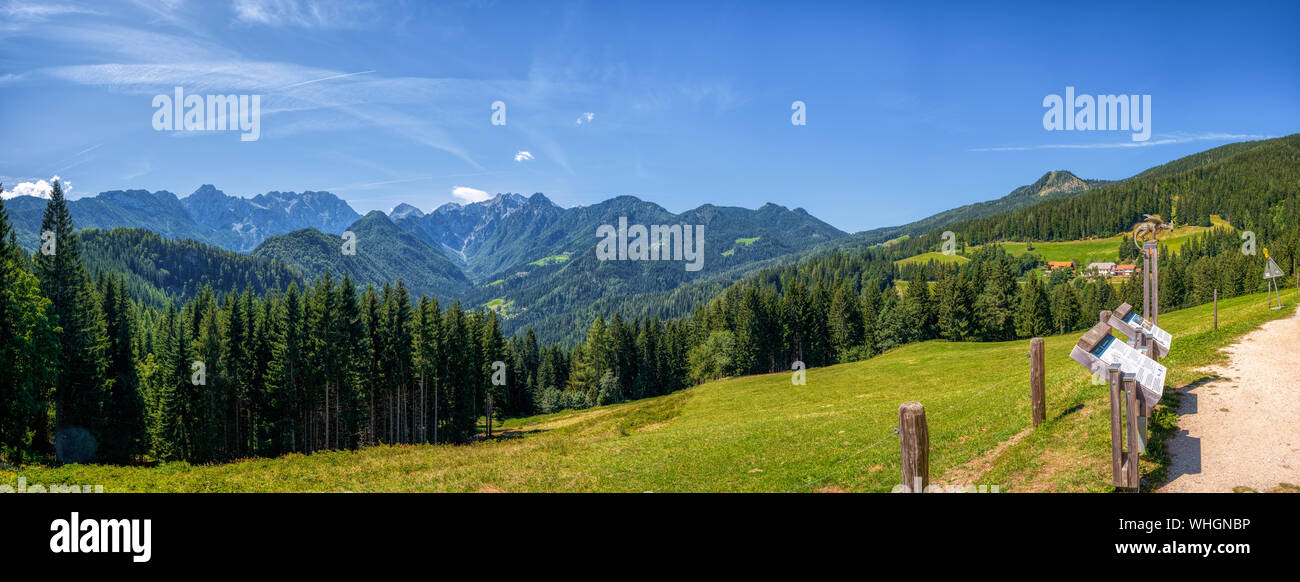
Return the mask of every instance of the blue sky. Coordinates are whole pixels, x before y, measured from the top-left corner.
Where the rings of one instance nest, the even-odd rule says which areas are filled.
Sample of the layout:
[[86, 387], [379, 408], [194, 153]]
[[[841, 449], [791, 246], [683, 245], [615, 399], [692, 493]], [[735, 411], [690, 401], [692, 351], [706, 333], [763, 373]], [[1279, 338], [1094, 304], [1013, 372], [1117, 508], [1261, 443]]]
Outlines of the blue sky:
[[[898, 224], [961, 204], [998, 197], [1050, 170], [1066, 169], [1088, 178], [1119, 179], [1180, 156], [1230, 142], [1300, 132], [1300, 9], [1295, 2], [1165, 3], [1142, 9], [1120, 2], [1006, 4], [1000, 7], [853, 2], [338, 2], [326, 0], [186, 0], [115, 2], [0, 0], [0, 182], [29, 190], [56, 175], [71, 184], [73, 198], [112, 189], [170, 190], [184, 197], [206, 182], [241, 197], [273, 190], [330, 190], [362, 212], [408, 202], [425, 210], [487, 192], [543, 193], [562, 206], [591, 204], [616, 195], [632, 194], [678, 212], [706, 203], [756, 208], [766, 202], [802, 208], [846, 231]], [[237, 132], [162, 132], [152, 129], [153, 98], [180, 85], [191, 94], [261, 94], [261, 139], [244, 143]], [[1046, 131], [1042, 99], [1071, 85], [1081, 94], [1151, 94], [1151, 139], [1136, 144], [1125, 131]], [[806, 102], [806, 126], [791, 124], [791, 103]], [[506, 103], [506, 125], [491, 124], [493, 101]]]

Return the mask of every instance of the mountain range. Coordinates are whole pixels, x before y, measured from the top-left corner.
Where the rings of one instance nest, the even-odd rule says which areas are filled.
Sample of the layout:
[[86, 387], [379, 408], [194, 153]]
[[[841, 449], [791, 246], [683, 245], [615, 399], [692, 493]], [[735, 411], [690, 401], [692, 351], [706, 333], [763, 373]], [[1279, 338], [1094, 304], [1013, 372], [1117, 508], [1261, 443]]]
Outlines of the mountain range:
[[[765, 268], [793, 262], [813, 252], [866, 246], [901, 236], [916, 235], [959, 222], [1007, 212], [1088, 192], [1105, 182], [1081, 179], [1068, 171], [1052, 171], [1000, 198], [948, 210], [912, 223], [850, 235], [803, 211], [769, 203], [754, 209], [706, 204], [677, 214], [633, 196], [618, 196], [590, 206], [559, 207], [543, 194], [502, 193], [480, 203], [447, 203], [426, 212], [410, 204], [400, 204], [386, 214], [375, 210], [362, 217], [345, 202], [329, 192], [270, 192], [247, 198], [228, 195], [211, 185], [204, 185], [183, 199], [167, 191], [117, 190], [69, 202], [74, 223], [81, 229], [135, 228], [150, 231], [166, 239], [188, 239], [284, 266], [303, 279], [348, 273], [359, 286], [403, 281], [413, 296], [432, 295], [443, 301], [461, 300], [466, 308], [489, 307], [504, 316], [507, 330], [539, 325], [564, 336], [588, 322], [591, 309], [615, 306], [632, 312], [637, 297], [656, 297], [654, 303], [683, 305]], [[624, 216], [631, 225], [704, 225], [705, 270], [688, 272], [681, 261], [602, 261], [595, 256], [596, 230], [603, 225], [616, 225]], [[22, 245], [35, 249], [44, 199], [20, 196], [5, 203]], [[342, 252], [351, 240], [356, 254]], [[662, 300], [671, 293], [677, 301]]]
[[[146, 229], [168, 238], [188, 239], [243, 253], [249, 252], [268, 237], [303, 228], [313, 228], [337, 235], [361, 217], [346, 202], [327, 192], [271, 192], [248, 198], [227, 195], [211, 185], [203, 185], [189, 196], [181, 199], [169, 191], [117, 190], [68, 201], [70, 213], [77, 229], [108, 229], [123, 227]], [[38, 229], [45, 206], [46, 199], [22, 196], [5, 201], [6, 208], [14, 222], [19, 241], [24, 247], [34, 249], [39, 243]]]

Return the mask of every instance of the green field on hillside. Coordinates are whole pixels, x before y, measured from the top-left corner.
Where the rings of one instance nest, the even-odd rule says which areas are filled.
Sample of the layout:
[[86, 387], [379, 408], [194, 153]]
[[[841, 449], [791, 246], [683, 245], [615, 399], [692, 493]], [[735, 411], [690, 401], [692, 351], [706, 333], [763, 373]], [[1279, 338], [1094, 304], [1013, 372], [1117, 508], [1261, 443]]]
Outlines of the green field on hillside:
[[895, 261], [895, 265], [902, 266], [913, 264], [919, 264], [923, 265], [933, 261], [943, 264], [959, 264], [969, 262], [970, 259], [962, 255], [956, 254], [944, 254], [940, 252], [929, 252]]
[[558, 254], [542, 258], [527, 264], [531, 266], [545, 266], [553, 264], [557, 264], [567, 262], [571, 257], [567, 254]]
[[[468, 445], [387, 446], [205, 466], [171, 463], [156, 467], [38, 466], [0, 469], [0, 484], [14, 482], [100, 484], [107, 491], [731, 491], [743, 492], [838, 491], [886, 492], [899, 481], [897, 410], [902, 401], [917, 400], [926, 406], [931, 439], [931, 476], [935, 482], [998, 485], [1002, 491], [1109, 491], [1107, 389], [1090, 384], [1088, 374], [1067, 356], [1079, 333], [1048, 338], [1047, 424], [1029, 432], [1028, 340], [997, 343], [952, 343], [936, 341], [907, 345], [867, 361], [807, 370], [807, 385], [793, 386], [789, 372], [721, 380], [662, 397], [597, 408], [506, 421], [495, 439]], [[1176, 338], [1170, 359], [1172, 385], [1182, 385], [1200, 377], [1193, 369], [1215, 361], [1219, 348], [1260, 323], [1292, 313], [1297, 293], [1289, 289], [1283, 296], [1286, 310], [1266, 311], [1262, 294], [1220, 301], [1220, 330], [1211, 330], [1210, 305], [1163, 314], [1160, 321]]]
[[[1116, 262], [1121, 241], [1131, 241], [1131, 232], [1106, 238], [1058, 242], [1032, 242], [1033, 252], [1041, 257], [1043, 261], [1074, 261], [1078, 266], [1083, 267], [1092, 262]], [[1172, 231], [1161, 235], [1159, 240], [1171, 252], [1175, 252], [1195, 236], [1216, 228], [1233, 228], [1218, 215], [1211, 215], [1212, 226], [1179, 226]], [[1017, 256], [1027, 253], [1031, 243], [1023, 242], [1002, 242], [1002, 246], [1010, 254]]]

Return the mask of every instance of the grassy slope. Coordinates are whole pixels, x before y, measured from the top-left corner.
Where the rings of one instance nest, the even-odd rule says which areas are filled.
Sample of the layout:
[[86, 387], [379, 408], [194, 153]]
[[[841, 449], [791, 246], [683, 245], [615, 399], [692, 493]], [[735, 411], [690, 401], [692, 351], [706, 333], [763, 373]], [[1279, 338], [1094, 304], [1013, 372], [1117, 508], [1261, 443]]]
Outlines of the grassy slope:
[[[932, 445], [931, 475], [966, 484], [998, 484], [1004, 490], [1109, 490], [1109, 432], [1104, 388], [1091, 386], [1085, 372], [1067, 356], [1077, 333], [1048, 338], [1048, 422], [1036, 432], [1028, 432], [1027, 341], [958, 344], [936, 341], [906, 346], [867, 361], [807, 371], [807, 386], [792, 386], [786, 373], [722, 380], [663, 397], [588, 410], [511, 420], [504, 425], [505, 438], [466, 446], [397, 446], [203, 466], [176, 463], [155, 467], [65, 466], [0, 469], [0, 483], [14, 483], [21, 474], [31, 483], [103, 484], [106, 491], [769, 491], [809, 490], [888, 491], [898, 480], [897, 408], [903, 401], [918, 400], [926, 405]], [[1220, 331], [1209, 331], [1209, 305], [1164, 315], [1161, 320], [1176, 336], [1170, 381], [1178, 386], [1198, 378], [1191, 368], [1213, 362], [1221, 346], [1262, 322], [1291, 312], [1264, 310], [1262, 294], [1220, 302]], [[1293, 306], [1294, 290], [1283, 298]]]
[[[1065, 358], [1049, 339], [1048, 350], [1063, 362], [1049, 364], [1048, 385], [1048, 421], [1039, 430], [1008, 446], [993, 458], [971, 463], [979, 468], [985, 482], [1000, 483], [1006, 488], [1021, 491], [1110, 491], [1110, 435], [1108, 398], [1105, 386], [1094, 386], [1085, 378], [1072, 374], [1070, 382], [1060, 383], [1059, 377]], [[1224, 361], [1221, 349], [1266, 321], [1285, 317], [1294, 313], [1297, 291], [1292, 288], [1283, 291], [1284, 309], [1265, 310], [1263, 293], [1219, 301], [1219, 330], [1213, 330], [1212, 305], [1208, 304], [1160, 316], [1162, 326], [1174, 335], [1174, 347], [1164, 362], [1170, 369], [1166, 385], [1182, 387], [1207, 378], [1204, 367]], [[1163, 467], [1144, 455], [1142, 466], [1144, 479], [1159, 482], [1163, 477]], [[1167, 411], [1176, 405], [1178, 399], [1167, 389], [1161, 406]], [[1158, 455], [1163, 444], [1147, 451]], [[1060, 415], [1059, 410], [1070, 410], [1070, 414]]]
[[967, 262], [971, 259], [964, 256], [957, 254], [946, 255], [940, 252], [933, 252], [933, 251], [894, 261], [897, 266], [903, 266], [913, 264], [919, 264], [923, 265], [933, 261], [943, 264], [954, 263], [959, 264]]
[[[1033, 242], [1034, 252], [1047, 261], [1074, 261], [1083, 267], [1092, 262], [1115, 262], [1121, 240], [1131, 240], [1131, 233], [1104, 238], [1061, 242]], [[1212, 216], [1212, 227], [1194, 226], [1179, 226], [1171, 233], [1163, 234], [1160, 239], [1170, 252], [1175, 252], [1194, 236], [1205, 232], [1213, 228], [1232, 228], [1229, 224], [1217, 216]], [[1007, 252], [1017, 256], [1027, 253], [1028, 242], [1003, 242], [1002, 245]]]

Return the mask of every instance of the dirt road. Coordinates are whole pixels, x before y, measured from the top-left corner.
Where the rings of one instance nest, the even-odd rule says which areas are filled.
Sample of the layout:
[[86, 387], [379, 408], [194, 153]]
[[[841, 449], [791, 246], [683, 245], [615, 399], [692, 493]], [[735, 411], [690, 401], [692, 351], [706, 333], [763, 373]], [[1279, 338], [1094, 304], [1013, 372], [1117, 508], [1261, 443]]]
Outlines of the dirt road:
[[1244, 487], [1257, 491], [1273, 491], [1284, 484], [1300, 485], [1300, 350], [1300, 315], [1269, 322], [1226, 349], [1230, 358], [1229, 363], [1206, 370], [1210, 380], [1183, 388], [1179, 433], [1169, 441], [1172, 457], [1168, 482], [1159, 490], [1165, 492], [1228, 492]]

